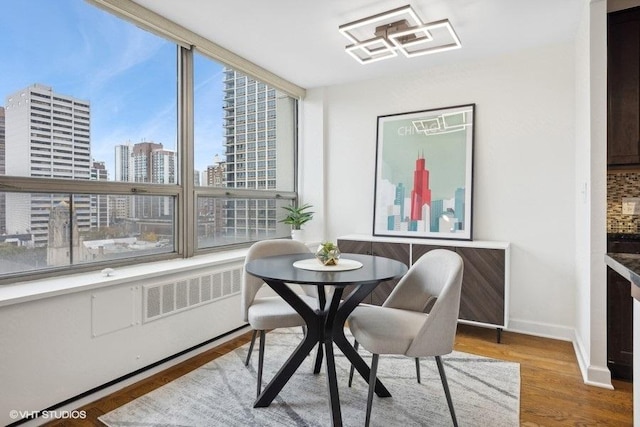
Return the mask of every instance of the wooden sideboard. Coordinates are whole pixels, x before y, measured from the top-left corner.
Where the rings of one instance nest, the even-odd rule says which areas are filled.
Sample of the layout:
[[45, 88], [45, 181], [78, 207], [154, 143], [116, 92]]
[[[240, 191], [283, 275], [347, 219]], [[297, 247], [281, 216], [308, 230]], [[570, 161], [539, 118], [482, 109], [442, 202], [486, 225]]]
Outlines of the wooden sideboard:
[[[482, 241], [433, 240], [402, 238], [393, 238], [363, 235], [347, 235], [338, 238], [338, 245], [342, 253], [359, 253], [383, 256], [401, 261], [409, 266], [427, 252], [434, 249], [442, 248], [456, 251], [464, 260], [464, 269], [459, 318], [460, 322], [496, 328], [498, 343], [502, 329], [508, 326], [509, 271], [510, 245], [505, 242]], [[365, 302], [380, 306], [396, 285], [398, 280], [382, 282]]]

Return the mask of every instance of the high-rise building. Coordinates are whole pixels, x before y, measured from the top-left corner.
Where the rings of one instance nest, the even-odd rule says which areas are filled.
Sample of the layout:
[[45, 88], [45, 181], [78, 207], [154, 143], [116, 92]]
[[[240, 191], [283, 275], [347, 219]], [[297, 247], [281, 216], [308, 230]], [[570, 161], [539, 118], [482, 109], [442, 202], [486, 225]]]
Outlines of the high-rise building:
[[456, 230], [463, 230], [465, 222], [465, 188], [457, 188], [455, 191], [454, 209], [455, 215], [457, 219], [457, 225]]
[[114, 224], [119, 223], [128, 218], [130, 218], [131, 204], [131, 197], [126, 195], [109, 195], [108, 198], [109, 213], [110, 217], [108, 222], [113, 225]]
[[411, 192], [411, 221], [416, 221], [423, 220], [429, 222], [431, 218], [423, 218], [423, 207], [427, 204], [430, 208], [431, 202], [431, 192], [429, 180], [429, 171], [426, 167], [426, 161], [424, 157], [418, 157], [413, 176], [413, 188]]
[[[114, 177], [114, 181], [124, 182], [133, 181], [133, 175], [130, 171], [132, 148], [131, 142], [126, 142], [128, 143], [115, 146]], [[115, 223], [128, 218], [131, 216], [132, 204], [130, 196], [122, 195], [111, 195], [109, 198], [110, 223]]]
[[47, 264], [52, 266], [61, 265], [69, 265], [73, 259], [77, 259], [77, 254], [71, 253], [74, 251], [80, 251], [80, 239], [77, 220], [75, 216], [75, 212], [66, 201], [62, 201], [51, 208], [49, 215], [49, 229], [47, 249]]
[[[0, 107], [0, 175], [5, 175], [5, 111], [4, 107]], [[0, 192], [0, 235], [6, 233], [6, 211], [5, 196], [4, 192]]]
[[[278, 139], [285, 143], [288, 135], [280, 135], [276, 139], [277, 117], [294, 117], [288, 98], [265, 84], [226, 67], [224, 73], [224, 117], [226, 156], [226, 187], [254, 189], [276, 189], [277, 174], [291, 172], [287, 166], [287, 162], [281, 162], [281, 171], [278, 170], [276, 158]], [[225, 234], [243, 239], [268, 234], [276, 230], [276, 205], [274, 200], [229, 200], [224, 211]]]
[[432, 201], [431, 207], [430, 230], [432, 232], [440, 232], [439, 227], [441, 215], [445, 212], [444, 201], [440, 199]]
[[[212, 197], [200, 197], [198, 204], [198, 235], [202, 239], [206, 239], [206, 236], [216, 236], [221, 234], [224, 229], [225, 221], [225, 212], [226, 200]], [[207, 167], [207, 169], [204, 174], [204, 185], [212, 187], [226, 187], [226, 172], [225, 162], [219, 160], [219, 156], [215, 155], [214, 164]]]
[[396, 187], [395, 192], [394, 205], [399, 206], [399, 213], [401, 221], [405, 221], [404, 211], [405, 197], [406, 189], [403, 183], [399, 183]]
[[176, 155], [175, 151], [167, 150], [161, 148], [152, 150], [151, 155], [151, 160], [152, 164], [151, 171], [151, 182], [156, 183], [169, 184], [176, 183]]
[[206, 178], [205, 185], [215, 187], [226, 187], [226, 163], [219, 160], [216, 155], [216, 157], [214, 160], [214, 164], [207, 167], [206, 174]]
[[0, 107], [0, 175], [5, 175], [5, 111], [4, 107]]
[[[109, 226], [109, 210], [108, 195], [91, 195], [91, 227], [94, 228]], [[108, 181], [108, 172], [104, 161], [94, 161], [92, 162], [91, 173], [91, 180]]]
[[131, 154], [132, 148], [130, 143], [120, 145], [115, 145], [115, 172], [114, 181], [125, 182], [133, 179], [133, 175], [129, 171], [129, 167], [131, 159]]
[[142, 142], [134, 145], [131, 152], [129, 172], [134, 177], [128, 181], [139, 182], [152, 183], [154, 174], [153, 169], [153, 162], [152, 153], [156, 150], [162, 150], [164, 145], [151, 142]]
[[[16, 176], [86, 180], [90, 179], [91, 160], [90, 145], [90, 102], [54, 92], [51, 87], [39, 84], [34, 84], [8, 96], [6, 100], [5, 119], [5, 174]], [[38, 193], [7, 193], [6, 204], [12, 208], [6, 210], [6, 228], [8, 233], [28, 233], [33, 234], [36, 246], [44, 246], [48, 243], [49, 211], [67, 197]], [[79, 230], [87, 230], [90, 226], [90, 196], [78, 195], [71, 201]]]
[[[167, 184], [176, 183], [177, 173], [177, 161], [176, 152], [164, 149], [162, 143], [142, 142], [133, 145], [129, 143], [115, 146], [115, 170], [116, 180], [130, 182], [159, 183]], [[135, 218], [156, 219], [170, 216], [173, 203], [171, 197], [151, 197], [139, 196], [129, 200], [128, 209], [124, 198], [113, 196], [111, 205], [117, 218]]]

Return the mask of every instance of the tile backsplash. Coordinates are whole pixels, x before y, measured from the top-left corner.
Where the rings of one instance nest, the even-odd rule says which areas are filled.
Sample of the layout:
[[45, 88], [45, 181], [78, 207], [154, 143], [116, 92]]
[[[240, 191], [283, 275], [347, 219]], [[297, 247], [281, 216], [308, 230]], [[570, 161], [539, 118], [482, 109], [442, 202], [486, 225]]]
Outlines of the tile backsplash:
[[619, 172], [609, 172], [607, 176], [607, 233], [640, 233], [640, 215], [626, 215], [622, 213], [622, 199], [628, 197], [640, 197], [640, 171], [623, 171]]

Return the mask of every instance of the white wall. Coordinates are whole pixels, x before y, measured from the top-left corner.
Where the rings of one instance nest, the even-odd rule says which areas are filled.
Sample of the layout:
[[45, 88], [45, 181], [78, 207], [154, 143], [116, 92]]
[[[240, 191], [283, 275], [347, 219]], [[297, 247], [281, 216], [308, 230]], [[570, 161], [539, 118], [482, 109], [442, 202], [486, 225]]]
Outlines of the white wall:
[[606, 245], [606, 100], [607, 96], [606, 67], [606, 21], [607, 5], [605, 0], [596, 0], [585, 4], [576, 41], [576, 189], [576, 275], [577, 279], [576, 298], [576, 328], [575, 347], [578, 360], [585, 382], [611, 388], [611, 377], [607, 365], [606, 306], [606, 268], [603, 261]]
[[[476, 103], [473, 227], [475, 239], [512, 242], [510, 329], [572, 340], [575, 321], [575, 155], [575, 124], [574, 43], [566, 43], [464, 64], [434, 68], [418, 74], [311, 90], [304, 104], [322, 102], [325, 110], [325, 134], [304, 133], [304, 146], [325, 144], [326, 239], [352, 233], [371, 233], [376, 142], [376, 116], [381, 115], [471, 103]], [[304, 158], [305, 164], [313, 159]], [[314, 177], [304, 176], [305, 181]]]
[[[10, 411], [39, 411], [199, 344], [244, 325], [240, 311], [240, 295], [236, 293], [222, 299], [144, 323], [142, 288], [147, 284], [166, 283], [209, 273], [218, 268], [213, 264], [196, 269], [184, 269], [175, 273], [166, 270], [161, 277], [134, 279], [126, 283], [28, 301], [0, 307], [0, 425], [5, 425], [17, 420], [10, 418]], [[233, 268], [242, 268], [242, 260], [234, 261]], [[174, 260], [163, 264], [179, 264], [183, 260]], [[123, 274], [127, 268], [117, 269], [117, 274]], [[68, 281], [79, 280], [70, 275]]]
[[326, 216], [325, 207], [326, 192], [328, 191], [326, 180], [325, 158], [327, 145], [325, 141], [326, 132], [325, 105], [325, 90], [320, 90], [309, 91], [304, 101], [300, 103], [299, 148], [299, 162], [298, 166], [299, 184], [299, 191], [302, 203], [309, 203], [313, 205], [314, 219], [304, 226], [304, 240], [308, 242], [319, 242], [326, 236], [325, 220]]
[[590, 278], [590, 254], [591, 250], [590, 231], [590, 193], [591, 159], [590, 146], [591, 140], [590, 113], [591, 107], [589, 62], [590, 58], [589, 38], [590, 24], [590, 5], [585, 4], [576, 39], [576, 147], [575, 151], [576, 163], [576, 223], [576, 277], [577, 281], [576, 294], [576, 349], [583, 373], [587, 368], [591, 344], [590, 331], [590, 294], [589, 290]]

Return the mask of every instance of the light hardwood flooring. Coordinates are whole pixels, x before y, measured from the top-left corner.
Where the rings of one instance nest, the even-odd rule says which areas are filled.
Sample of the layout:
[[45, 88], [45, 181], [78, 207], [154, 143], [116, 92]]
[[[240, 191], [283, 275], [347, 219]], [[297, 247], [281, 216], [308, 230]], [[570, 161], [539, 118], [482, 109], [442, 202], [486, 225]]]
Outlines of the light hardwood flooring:
[[[496, 343], [494, 330], [459, 324], [455, 348], [459, 351], [521, 363], [521, 393], [520, 422], [522, 426], [633, 426], [632, 383], [614, 380], [614, 391], [583, 384], [572, 343], [508, 332], [502, 333], [502, 343]], [[251, 340], [249, 333], [242, 336], [144, 380], [78, 409], [87, 411], [86, 420], [50, 422], [47, 426], [99, 426], [98, 417], [238, 347]]]

